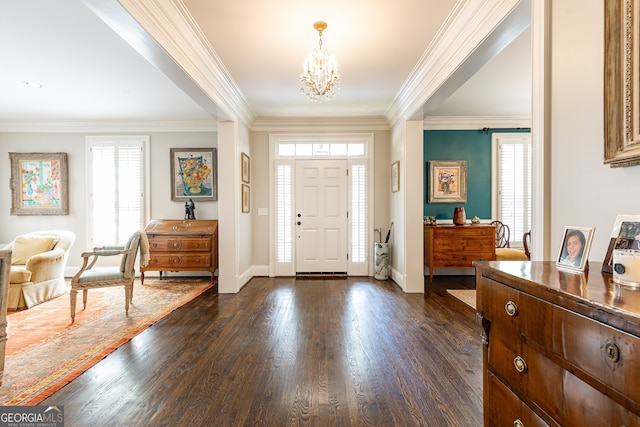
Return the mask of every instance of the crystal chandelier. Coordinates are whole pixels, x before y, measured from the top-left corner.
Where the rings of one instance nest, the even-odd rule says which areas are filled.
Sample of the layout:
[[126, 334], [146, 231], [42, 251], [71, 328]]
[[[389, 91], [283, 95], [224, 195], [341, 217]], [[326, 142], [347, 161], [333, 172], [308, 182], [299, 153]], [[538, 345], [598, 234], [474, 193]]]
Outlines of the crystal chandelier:
[[314, 22], [314, 28], [319, 32], [319, 47], [315, 49], [307, 58], [304, 64], [303, 73], [300, 74], [300, 92], [306, 95], [309, 100], [320, 103], [334, 99], [337, 91], [339, 91], [340, 83], [340, 76], [334, 56], [326, 51], [322, 46], [322, 32], [327, 28], [327, 24], [322, 21]]

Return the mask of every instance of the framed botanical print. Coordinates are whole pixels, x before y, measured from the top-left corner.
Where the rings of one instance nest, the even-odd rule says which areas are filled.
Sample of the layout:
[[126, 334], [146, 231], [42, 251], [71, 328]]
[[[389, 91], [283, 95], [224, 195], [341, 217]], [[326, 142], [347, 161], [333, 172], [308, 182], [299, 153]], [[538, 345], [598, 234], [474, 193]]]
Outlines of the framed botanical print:
[[11, 168], [11, 175], [10, 184], [12, 195], [11, 215], [65, 215], [69, 214], [68, 191], [68, 176], [67, 153], [58, 152], [54, 153], [9, 153]]
[[428, 189], [428, 203], [465, 203], [467, 200], [467, 187], [466, 183], [467, 169], [467, 161], [461, 160], [457, 161], [428, 161], [428, 167], [429, 171], [428, 176], [429, 180]]
[[171, 199], [177, 201], [185, 201], [191, 200], [210, 201], [217, 200], [217, 155], [216, 148], [170, 148], [171, 175]]
[[241, 193], [242, 201], [242, 212], [245, 213], [249, 213], [250, 211], [250, 188], [247, 184], [242, 184], [242, 195]]
[[391, 169], [391, 192], [395, 192], [399, 191], [400, 187], [399, 165], [399, 161], [397, 161], [392, 164]]
[[241, 178], [242, 182], [249, 184], [250, 182], [250, 157], [242, 151], [241, 156], [241, 174], [242, 174]]

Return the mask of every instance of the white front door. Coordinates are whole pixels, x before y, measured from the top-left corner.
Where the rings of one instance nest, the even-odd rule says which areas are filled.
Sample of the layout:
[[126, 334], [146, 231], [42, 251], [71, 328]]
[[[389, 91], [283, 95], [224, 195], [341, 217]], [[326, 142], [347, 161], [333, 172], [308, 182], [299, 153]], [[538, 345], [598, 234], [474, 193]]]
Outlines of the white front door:
[[347, 255], [348, 251], [347, 186], [347, 160], [296, 160], [296, 204], [294, 217], [296, 234], [296, 273], [346, 273], [348, 265]]

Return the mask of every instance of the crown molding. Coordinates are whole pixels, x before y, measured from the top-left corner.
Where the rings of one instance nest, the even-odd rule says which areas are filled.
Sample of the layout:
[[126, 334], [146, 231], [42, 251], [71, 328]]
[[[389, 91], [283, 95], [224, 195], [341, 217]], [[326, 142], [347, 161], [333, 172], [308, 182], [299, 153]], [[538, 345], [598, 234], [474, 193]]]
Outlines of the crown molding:
[[[249, 126], [256, 117], [242, 92], [184, 5], [179, 1], [135, 0], [118, 0], [118, 2], [105, 2], [101, 0], [83, 0], [103, 21], [124, 38], [128, 43], [167, 75], [181, 88], [219, 120], [237, 120]], [[117, 9], [112, 3], [120, 4]], [[128, 20], [124, 15], [130, 15]]]
[[374, 131], [378, 130], [382, 131], [391, 129], [385, 117], [362, 117], [344, 118], [337, 117], [333, 118], [257, 118], [251, 127], [251, 131], [266, 131], [304, 132], [351, 131]]
[[530, 115], [523, 115], [521, 116], [435, 116], [425, 117], [424, 122], [424, 130], [481, 130], [485, 128], [531, 128], [531, 124], [532, 120]]
[[[421, 118], [423, 107], [431, 97], [444, 87], [450, 90], [454, 84], [460, 85], [481, 66], [497, 53], [525, 28], [522, 16], [526, 11], [528, 0], [467, 0], [458, 2], [432, 42], [423, 54], [398, 93], [387, 113], [386, 117], [392, 125], [401, 119], [410, 119]], [[496, 28], [504, 26], [504, 30], [513, 38], [506, 37]], [[519, 12], [511, 20], [509, 15], [517, 8]]]
[[214, 119], [205, 121], [147, 121], [125, 122], [0, 122], [0, 132], [9, 133], [7, 132], [60, 133], [72, 133], [121, 132], [141, 132], [145, 133], [156, 132], [217, 132], [217, 123]]

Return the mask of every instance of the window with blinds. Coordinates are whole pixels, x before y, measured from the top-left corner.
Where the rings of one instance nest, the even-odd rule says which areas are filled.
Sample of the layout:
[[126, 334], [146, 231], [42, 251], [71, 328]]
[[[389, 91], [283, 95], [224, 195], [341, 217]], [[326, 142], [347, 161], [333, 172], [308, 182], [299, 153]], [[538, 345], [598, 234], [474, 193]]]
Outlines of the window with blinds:
[[121, 140], [116, 137], [108, 139], [87, 137], [88, 153], [88, 182], [90, 238], [93, 246], [110, 245], [124, 245], [133, 232], [144, 227], [144, 161], [145, 137]]
[[289, 164], [282, 164], [277, 166], [276, 171], [276, 258], [278, 263], [292, 263], [292, 166]]
[[517, 137], [498, 137], [498, 218], [510, 228], [510, 246], [515, 247], [522, 246], [522, 235], [531, 228], [531, 155], [532, 151], [530, 134], [525, 134]]
[[366, 168], [364, 164], [353, 164], [351, 167], [351, 209], [350, 213], [351, 225], [351, 254], [350, 263], [363, 263], [367, 261], [366, 234], [366, 211], [367, 207], [366, 198]]

